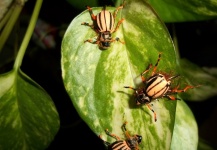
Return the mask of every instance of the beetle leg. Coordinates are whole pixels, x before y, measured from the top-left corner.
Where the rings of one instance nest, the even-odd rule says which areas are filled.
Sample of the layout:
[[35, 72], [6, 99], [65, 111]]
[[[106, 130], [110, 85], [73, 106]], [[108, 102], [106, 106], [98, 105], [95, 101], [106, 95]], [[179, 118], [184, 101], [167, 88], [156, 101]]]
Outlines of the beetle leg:
[[117, 41], [123, 44], [125, 44], [125, 42], [121, 41], [120, 40], [117, 36], [115, 39], [105, 40], [103, 41], [108, 42], [112, 42]]
[[85, 40], [84, 42], [88, 42], [94, 44], [98, 44], [98, 41], [94, 41], [91, 39], [87, 39], [89, 40]]
[[125, 44], [125, 42], [121, 41], [120, 38], [116, 37], [116, 38], [111, 41], [111, 42], [116, 41], [121, 42], [119, 43]]
[[181, 76], [179, 75], [174, 75], [176, 76], [172, 76], [169, 78], [167, 79], [170, 80], [174, 79]]
[[126, 126], [127, 122], [126, 121], [123, 125], [123, 126], [124, 131], [128, 131], [126, 130]]
[[111, 143], [108, 142], [102, 139], [101, 135], [99, 135], [99, 137], [104, 143], [104, 144], [108, 145], [107, 146], [111, 144]]
[[158, 59], [155, 65], [151, 75], [152, 77], [156, 72], [156, 70], [161, 57], [161, 53], [159, 53]]
[[87, 6], [86, 6], [91, 16], [92, 20], [96, 20], [96, 16], [94, 15], [92, 10], [91, 7]]
[[178, 86], [171, 90], [171, 93], [179, 93], [187, 91], [188, 89], [192, 89], [199, 86], [201, 85], [196, 86], [192, 86], [188, 85], [183, 89], [177, 89], [179, 88], [179, 84]]
[[117, 14], [120, 9], [124, 9], [123, 8], [125, 4], [125, 0], [122, 5], [116, 8], [116, 9], [113, 14], [114, 19], [115, 19]]
[[150, 104], [146, 104], [149, 109], [153, 112], [154, 116], [155, 123], [157, 120], [156, 113], [155, 112], [152, 108]]
[[100, 45], [100, 41], [98, 40], [93, 41], [92, 39], [87, 39], [89, 40], [85, 40], [84, 43], [87, 42], [92, 43], [90, 44], [95, 44]]
[[151, 67], [152, 69], [152, 64], [148, 64], [150, 65], [146, 68], [146, 70], [142, 72], [140, 76], [141, 76], [142, 82], [145, 83], [145, 77], [143, 75], [147, 73], [150, 69]]
[[138, 93], [137, 89], [136, 89], [131, 86], [124, 86], [124, 88], [129, 88], [135, 91], [135, 97]]
[[126, 126], [127, 122], [126, 121], [123, 125], [123, 128], [125, 132], [126, 137], [129, 139], [131, 138], [129, 137], [131, 137], [126, 128]]
[[117, 31], [117, 30], [124, 20], [123, 17], [117, 24], [115, 29], [110, 32], [113, 33]]
[[110, 133], [107, 128], [105, 131], [107, 135], [108, 135], [116, 139], [116, 140], [120, 140], [120, 138], [114, 134]]
[[170, 99], [171, 100], [181, 100], [181, 99], [174, 97], [176, 96], [168, 95], [163, 96], [166, 97]]
[[176, 97], [171, 95], [171, 94], [180, 93], [187, 91], [189, 89], [191, 89], [199, 86], [201, 85], [196, 86], [192, 86], [188, 85], [183, 89], [178, 89], [179, 87], [179, 85], [174, 88], [168, 91], [168, 94], [165, 94], [164, 97], [167, 97], [171, 100], [182, 100], [178, 98], [176, 98]]
[[130, 86], [124, 86], [124, 88], [129, 88], [135, 91], [136, 91], [136, 89]]
[[[114, 20], [116, 18], [118, 11], [124, 7], [125, 2], [124, 0], [123, 5], [120, 6], [116, 8], [116, 9], [113, 14]], [[119, 28], [120, 24], [124, 21], [123, 17], [117, 24], [115, 29], [111, 31], [111, 33], [116, 32], [116, 30]]]
[[85, 22], [81, 23], [81, 25], [83, 25], [91, 27], [93, 29], [94, 29], [94, 25], [90, 25], [89, 23]]

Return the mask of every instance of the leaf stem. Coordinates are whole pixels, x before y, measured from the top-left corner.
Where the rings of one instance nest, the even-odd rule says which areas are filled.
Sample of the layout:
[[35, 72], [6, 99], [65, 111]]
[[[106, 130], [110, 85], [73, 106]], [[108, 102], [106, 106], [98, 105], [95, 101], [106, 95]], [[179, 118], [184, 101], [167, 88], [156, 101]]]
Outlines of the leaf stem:
[[38, 16], [42, 3], [43, 0], [37, 0], [35, 6], [33, 13], [31, 17], [30, 22], [25, 35], [20, 47], [20, 49], [19, 49], [17, 57], [15, 61], [14, 66], [13, 68], [17, 71], [20, 67], [22, 63], [23, 58], [27, 47], [32, 35]]
[[25, 1], [23, 0], [16, 0], [12, 7], [10, 9], [7, 13], [5, 17], [3, 18], [5, 19], [1, 21], [3, 21], [0, 27], [1, 27], [0, 29], [1, 29], [6, 21], [7, 21], [8, 17], [10, 17], [10, 18], [6, 25], [5, 26], [4, 30], [3, 30], [1, 35], [0, 36], [0, 54], [1, 52], [3, 47], [11, 32], [13, 27], [17, 20], [24, 5]]

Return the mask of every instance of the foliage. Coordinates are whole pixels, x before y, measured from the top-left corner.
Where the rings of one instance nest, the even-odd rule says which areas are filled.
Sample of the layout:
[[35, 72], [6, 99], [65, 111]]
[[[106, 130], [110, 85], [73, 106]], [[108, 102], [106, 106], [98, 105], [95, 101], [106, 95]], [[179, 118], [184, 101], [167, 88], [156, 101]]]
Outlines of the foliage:
[[[117, 37], [126, 44], [115, 41], [108, 50], [100, 50], [97, 44], [84, 43], [84, 40], [91, 39], [96, 39], [97, 35], [95, 31], [87, 26], [81, 25], [82, 22], [92, 23], [90, 13], [86, 10], [82, 12], [74, 18], [68, 27], [62, 40], [61, 51], [61, 62], [62, 76], [65, 88], [76, 110], [81, 118], [97, 136], [100, 135], [107, 141], [111, 142], [114, 141], [103, 132], [107, 129], [124, 139], [125, 138], [120, 126], [126, 121], [128, 122], [127, 128], [131, 134], [141, 134], [143, 138], [140, 149], [197, 149], [213, 148], [199, 138], [197, 124], [193, 114], [185, 101], [206, 101], [207, 99], [216, 95], [217, 82], [215, 68], [213, 72], [208, 69], [201, 68], [187, 60], [179, 58], [179, 52], [177, 42], [174, 35], [172, 39], [164, 23], [169, 23], [206, 20], [216, 18], [217, 12], [217, 3], [213, 0], [207, 0], [203, 1], [191, 0], [186, 1], [180, 0], [176, 1], [170, 0], [126, 0], [124, 8], [119, 11], [115, 21], [125, 18], [116, 33], [112, 33], [113, 38]], [[5, 45], [6, 41], [10, 41], [9, 37], [20, 16], [25, 0], [16, 0], [10, 5], [0, 5], [1, 10], [4, 10], [0, 17], [0, 67], [4, 67], [7, 63], [15, 60], [13, 68], [9, 71], [0, 75], [0, 145], [0, 149], [46, 149], [53, 140], [57, 133], [60, 125], [58, 113], [51, 98], [45, 90], [23, 72], [20, 69], [25, 52], [34, 28], [37, 17], [41, 6], [42, 0], [37, 0], [28, 29], [19, 50], [17, 48], [18, 43], [14, 44], [14, 49], [10, 48], [10, 52], [6, 50]], [[201, 85], [198, 87], [187, 91], [177, 96], [182, 101], [172, 101], [165, 98], [154, 100], [151, 104], [157, 116], [157, 122], [154, 121], [154, 115], [150, 109], [145, 105], [141, 106], [136, 106], [133, 90], [124, 88], [124, 86], [132, 86], [136, 88], [144, 86], [139, 75], [150, 63], [155, 64], [159, 53], [163, 53], [157, 68], [157, 72], [166, 73], [170, 75], [180, 74], [181, 78], [174, 80], [173, 86], [180, 84], [180, 89], [182, 89], [187, 85]], [[85, 9], [85, 4], [93, 8], [93, 13], [96, 14], [102, 10], [102, 6], [104, 2], [95, 0], [91, 1], [82, 1], [66, 0], [73, 6], [81, 10]], [[114, 12], [116, 8], [111, 6], [111, 1], [109, 1], [106, 8], [108, 11]], [[117, 7], [122, 4], [123, 0], [113, 0], [113, 5]], [[151, 75], [152, 69], [144, 76], [147, 78]]]
[[[144, 106], [140, 107], [135, 106], [135, 101], [131, 91], [122, 88], [123, 86], [130, 85], [137, 87], [142, 85], [139, 79], [139, 75], [149, 63], [155, 64], [158, 53], [162, 51], [162, 59], [158, 67], [161, 72], [170, 72], [174, 75], [182, 70], [175, 61], [179, 61], [167, 30], [151, 6], [143, 1], [138, 0], [136, 1], [128, 1], [119, 15], [116, 20], [124, 19], [123, 23], [116, 33], [113, 34], [113, 37], [118, 37], [126, 43], [124, 45], [118, 42], [114, 42], [108, 50], [103, 51], [99, 49], [97, 44], [83, 43], [88, 38], [93, 39], [95, 33], [93, 29], [80, 25], [84, 21], [90, 23], [92, 22], [89, 12], [85, 11], [73, 19], [65, 34], [62, 44], [62, 66], [64, 83], [67, 91], [76, 109], [81, 117], [96, 134], [103, 134], [104, 129], [108, 128], [114, 133], [121, 135], [120, 125], [125, 121], [129, 122], [129, 130], [133, 133], [141, 134], [144, 138], [141, 147], [144, 149], [152, 148], [157, 149], [168, 149], [172, 146], [173, 149], [182, 148], [179, 146], [192, 145], [192, 149], [196, 149], [198, 140], [197, 128], [195, 120], [188, 107], [182, 103], [183, 111], [177, 111], [176, 101], [169, 101], [165, 99], [161, 99], [157, 102], [153, 102], [155, 111], [157, 112], [158, 122], [153, 122], [153, 115], [148, 108]], [[94, 15], [99, 13], [102, 8], [93, 8]], [[110, 11], [114, 11], [114, 8], [109, 7], [105, 8]], [[183, 125], [180, 120], [185, 120], [186, 125]], [[191, 130], [192, 132], [191, 136], [186, 136]], [[182, 77], [181, 82], [187, 82]], [[103, 135], [104, 139], [108, 138]], [[175, 139], [179, 136], [179, 140]], [[109, 137], [107, 140], [110, 141]], [[192, 123], [195, 125], [190, 125]]]
[[[10, 72], [0, 75], [0, 117], [0, 149], [45, 149], [50, 143], [53, 139], [57, 132], [59, 128], [59, 116], [53, 103], [49, 95], [36, 83], [20, 70], [21, 63], [29, 41], [33, 31], [36, 21], [42, 2], [41, 0], [38, 0], [36, 4], [26, 33], [17, 55], [13, 68]], [[15, 3], [15, 7], [13, 13], [7, 18], [9, 22], [2, 32], [0, 39], [5, 39], [1, 40], [0, 53], [4, 43], [2, 41], [6, 41], [11, 29], [13, 26], [14, 20], [19, 14], [22, 9], [24, 2], [19, 4]], [[17, 13], [14, 15], [12, 14]]]

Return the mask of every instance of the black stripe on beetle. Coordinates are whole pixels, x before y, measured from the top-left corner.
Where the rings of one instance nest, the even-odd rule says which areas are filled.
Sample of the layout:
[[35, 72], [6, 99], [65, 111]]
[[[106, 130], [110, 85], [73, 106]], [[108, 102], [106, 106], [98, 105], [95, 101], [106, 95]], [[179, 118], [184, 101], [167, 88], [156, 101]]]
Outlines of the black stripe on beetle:
[[155, 117], [154, 120], [157, 121], [156, 113], [155, 112], [151, 107], [149, 104], [152, 101], [156, 99], [165, 97], [171, 100], [180, 100], [173, 95], [181, 92], [185, 92], [186, 90], [194, 88], [199, 86], [192, 86], [188, 85], [183, 89], [178, 89], [179, 87], [179, 85], [173, 88], [172, 89], [171, 84], [172, 80], [180, 76], [178, 75], [172, 76], [165, 73], [156, 73], [157, 67], [161, 57], [161, 53], [159, 53], [158, 59], [154, 67], [153, 66], [153, 71], [151, 72], [151, 76], [147, 79], [143, 76], [146, 74], [152, 69], [152, 65], [150, 63], [149, 65], [146, 69], [146, 70], [142, 72], [140, 77], [141, 77], [143, 84], [144, 82], [145, 87], [142, 87], [137, 89], [130, 86], [124, 86], [124, 88], [129, 88], [135, 91], [136, 103], [137, 105], [146, 104], [151, 111], [153, 112]]
[[139, 146], [137, 146], [141, 143], [142, 139], [142, 136], [138, 135], [130, 136], [130, 135], [126, 129], [126, 126], [127, 122], [125, 122], [122, 127], [125, 133], [125, 135], [127, 138], [126, 140], [122, 140], [117, 136], [116, 135], [109, 132], [108, 129], [106, 130], [105, 131], [107, 135], [112, 137], [116, 139], [116, 141], [112, 143], [110, 143], [102, 139], [100, 135], [99, 134], [99, 138], [103, 141], [106, 146], [108, 146], [108, 150], [139, 150]]
[[124, 19], [119, 20], [116, 26], [114, 25], [117, 13], [118, 13], [118, 11], [124, 7], [124, 2], [121, 6], [117, 7], [114, 13], [112, 14], [111, 12], [107, 11], [105, 7], [104, 7], [102, 11], [95, 16], [92, 10], [88, 5], [87, 8], [88, 9], [90, 14], [93, 21], [93, 25], [88, 24], [90, 23], [83, 22], [82, 25], [90, 26], [91, 28], [95, 30], [98, 35], [96, 42], [90, 39], [84, 41], [86, 42], [89, 42], [93, 44], [98, 44], [99, 48], [103, 50], [107, 49], [109, 48], [111, 43], [115, 41], [119, 41], [123, 44], [125, 43], [121, 41], [117, 37], [113, 39], [112, 37], [112, 33], [116, 32], [119, 27], [122, 23]]

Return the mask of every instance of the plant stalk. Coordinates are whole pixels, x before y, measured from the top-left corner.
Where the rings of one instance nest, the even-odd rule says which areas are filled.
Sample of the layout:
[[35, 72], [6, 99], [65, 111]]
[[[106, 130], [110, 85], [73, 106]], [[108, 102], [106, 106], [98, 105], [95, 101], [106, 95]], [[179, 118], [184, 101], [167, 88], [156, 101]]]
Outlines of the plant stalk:
[[[23, 0], [16, 0], [14, 4], [13, 3], [14, 7], [12, 6], [5, 17], [6, 20], [2, 20], [2, 21], [6, 21], [8, 18], [9, 16], [10, 18], [6, 25], [5, 26], [4, 30], [3, 30], [1, 35], [0, 36], [0, 54], [1, 52], [3, 47], [9, 36], [11, 32], [13, 27], [17, 20], [23, 7], [25, 3], [25, 1]], [[13, 12], [10, 11], [11, 9]], [[2, 24], [1, 26], [3, 26]]]
[[29, 25], [25, 34], [24, 38], [22, 42], [15, 61], [13, 68], [17, 71], [18, 71], [22, 63], [23, 58], [25, 53], [30, 40], [35, 27], [35, 26], [42, 3], [43, 0], [37, 0], [35, 6], [35, 7], [33, 11], [33, 13], [31, 17]]

